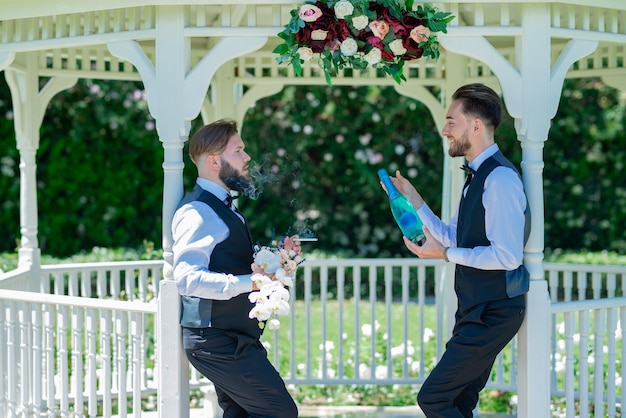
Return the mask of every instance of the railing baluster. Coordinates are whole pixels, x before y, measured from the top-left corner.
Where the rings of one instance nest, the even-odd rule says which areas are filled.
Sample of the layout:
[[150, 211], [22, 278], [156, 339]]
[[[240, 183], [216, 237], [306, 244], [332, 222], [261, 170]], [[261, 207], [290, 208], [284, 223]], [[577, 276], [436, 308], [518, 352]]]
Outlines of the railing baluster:
[[607, 382], [607, 416], [610, 418], [614, 418], [616, 415], [616, 386], [615, 379], [617, 378], [616, 371], [617, 354], [616, 352], [617, 310], [616, 308], [609, 308], [607, 311], [607, 327], [608, 337], [607, 341], [608, 345], [607, 361], [608, 359], [606, 380]]
[[385, 292], [384, 296], [387, 334], [386, 348], [387, 378], [392, 380], [393, 376], [393, 368], [391, 351], [393, 334], [392, 333], [392, 322], [393, 320], [392, 315], [393, 293], [393, 270], [391, 265], [386, 265], [384, 268], [384, 288]]
[[338, 372], [337, 376], [338, 380], [342, 380], [344, 377], [345, 367], [344, 358], [345, 352], [344, 323], [344, 311], [345, 289], [345, 267], [342, 265], [337, 267], [337, 292], [336, 292], [338, 304], [338, 334], [337, 338], [338, 344]]
[[148, 270], [145, 268], [140, 268], [138, 272], [139, 274], [138, 284], [139, 300], [144, 301], [146, 300], [147, 291], [148, 287]]
[[580, 337], [579, 344], [580, 371], [579, 376], [579, 382], [578, 386], [579, 390], [580, 406], [580, 416], [584, 417], [588, 416], [589, 386], [589, 376], [588, 357], [590, 318], [588, 311], [579, 311], [579, 333]]
[[361, 349], [361, 339], [360, 316], [360, 307], [361, 299], [360, 295], [361, 289], [361, 267], [355, 264], [353, 267], [353, 286], [354, 308], [354, 319], [355, 363], [355, 379], [360, 379]]
[[[4, 300], [0, 300], [0, 368], [5, 371], [8, 378], [9, 368], [7, 348], [8, 344], [7, 336], [8, 332], [8, 319], [7, 314], [10, 315], [8, 308], [8, 303]], [[5, 380], [3, 376], [0, 380], [0, 412], [5, 414], [7, 410], [7, 398]]]
[[321, 340], [322, 362], [322, 376], [324, 379], [328, 378], [327, 372], [328, 370], [328, 348], [326, 342], [327, 342], [328, 324], [327, 312], [328, 294], [328, 267], [324, 266], [321, 270], [320, 275], [320, 290], [321, 312], [321, 316], [320, 320], [322, 329], [321, 330]]
[[312, 270], [308, 266], [305, 270], [304, 280], [305, 296], [304, 294], [305, 302], [305, 310], [304, 314], [306, 319], [305, 329], [306, 353], [306, 366], [305, 375], [308, 380], [312, 377], [312, 365], [311, 360], [312, 356], [311, 341], [311, 321], [312, 317], [311, 312], [311, 302]]
[[128, 301], [136, 300], [135, 289], [135, 269], [128, 268], [124, 270], [125, 285], [126, 297]]
[[626, 375], [626, 345], [624, 342], [624, 337], [626, 334], [626, 307], [622, 306], [619, 309], [620, 320], [620, 324], [619, 333], [622, 341], [621, 346], [621, 358], [620, 356], [621, 369], [620, 370], [622, 378], [621, 398], [622, 414], [624, 413], [623, 409], [626, 404], [626, 390], [624, 390], [624, 385], [623, 380]]
[[112, 404], [111, 393], [110, 389], [112, 384], [111, 348], [112, 332], [112, 324], [111, 311], [107, 310], [100, 310], [101, 319], [100, 322], [101, 346], [101, 372], [99, 390], [103, 400], [103, 416], [108, 417], [112, 416]]
[[17, 341], [18, 315], [18, 304], [12, 301], [7, 304], [7, 311], [6, 315], [7, 319], [7, 336], [6, 340], [7, 354], [7, 390], [8, 394], [7, 411], [9, 417], [17, 416], [18, 411], [17, 398], [17, 388], [19, 387], [18, 366], [18, 351], [19, 349]]
[[377, 365], [376, 358], [377, 328], [376, 310], [377, 290], [377, 266], [368, 265], [369, 281], [369, 299], [370, 317], [369, 319], [371, 326], [370, 354], [369, 363], [371, 378], [376, 378], [376, 369]]
[[98, 326], [98, 318], [96, 309], [89, 308], [87, 311], [86, 332], [87, 330], [87, 353], [86, 357], [87, 365], [87, 376], [86, 385], [88, 396], [88, 412], [90, 417], [96, 417], [98, 408], [97, 387], [97, 348]]
[[68, 306], [59, 306], [57, 313], [58, 318], [57, 327], [57, 345], [58, 349], [57, 356], [57, 362], [58, 366], [55, 375], [58, 380], [57, 384], [59, 388], [60, 402], [60, 412], [64, 415], [69, 415], [69, 378], [68, 374], [69, 368], [69, 362], [68, 357], [70, 354], [68, 345], [70, 316]]
[[594, 309], [594, 358], [593, 387], [594, 409], [595, 417], [600, 417], [605, 416], [603, 412], [604, 406], [603, 396], [604, 380], [604, 344], [605, 313], [605, 309]]
[[81, 415], [84, 408], [83, 389], [84, 376], [83, 373], [83, 354], [84, 356], [83, 345], [84, 315], [84, 309], [75, 307], [72, 310], [72, 367], [71, 371], [72, 377], [72, 384], [71, 393], [75, 400], [75, 410], [80, 411]]
[[143, 346], [144, 334], [145, 334], [144, 315], [143, 313], [137, 313], [133, 312], [131, 315], [131, 336], [132, 358], [132, 374], [133, 378], [132, 382], [133, 404], [133, 410], [134, 416], [138, 416], [141, 410], [142, 390], [145, 386], [145, 365], [146, 353]]
[[31, 303], [20, 303], [18, 308], [19, 334], [18, 333], [19, 348], [18, 361], [20, 374], [19, 378], [20, 386], [20, 408], [24, 415], [29, 415], [32, 406], [30, 397], [31, 379], [31, 363], [30, 348], [32, 344], [30, 337], [30, 327], [31, 323], [30, 319], [31, 307]]
[[409, 306], [410, 302], [409, 295], [410, 290], [409, 285], [410, 270], [408, 266], [404, 265], [401, 268], [401, 289], [402, 313], [402, 317], [403, 325], [402, 329], [403, 341], [404, 342], [403, 347], [402, 378], [409, 378], [409, 355], [408, 351], [409, 347]]
[[56, 311], [53, 305], [45, 304], [44, 307], [44, 340], [45, 366], [46, 372], [43, 376], [46, 384], [46, 404], [48, 414], [52, 414], [56, 409], [55, 390], [55, 337], [56, 315]]
[[[126, 312], [116, 311], [115, 314], [115, 331], [117, 375], [118, 409], [118, 413], [119, 417], [124, 418], [127, 416], [127, 377], [126, 373], [127, 369], [126, 356], [127, 352], [126, 347], [128, 332], [128, 323], [129, 319]], [[135, 350], [135, 354], [132, 346], [129, 351], [133, 356], [137, 354]]]
[[91, 271], [86, 268], [80, 271], [81, 295], [81, 296], [86, 297], [91, 297]]
[[576, 392], [574, 367], [575, 363], [574, 346], [574, 340], [573, 336], [575, 329], [575, 315], [569, 311], [564, 314], [565, 351], [566, 350], [565, 384], [566, 400], [566, 416], [570, 417], [574, 415], [575, 391]]

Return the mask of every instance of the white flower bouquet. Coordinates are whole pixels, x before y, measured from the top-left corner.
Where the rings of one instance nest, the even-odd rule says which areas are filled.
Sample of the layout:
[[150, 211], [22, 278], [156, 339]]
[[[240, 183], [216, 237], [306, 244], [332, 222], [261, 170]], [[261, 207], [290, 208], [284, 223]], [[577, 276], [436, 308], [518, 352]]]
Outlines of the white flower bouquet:
[[[289, 287], [293, 286], [298, 266], [304, 262], [299, 251], [292, 249], [286, 249], [283, 243], [272, 242], [271, 246], [255, 246], [255, 251], [253, 271], [261, 270], [265, 273], [253, 273], [252, 278], [259, 290], [249, 293], [249, 301], [255, 304], [248, 314], [251, 319], [256, 318], [259, 322], [259, 326], [262, 330], [267, 322], [268, 328], [274, 330], [280, 327], [278, 316], [288, 315], [290, 311], [289, 301], [290, 297]], [[273, 278], [267, 275], [270, 273]]]

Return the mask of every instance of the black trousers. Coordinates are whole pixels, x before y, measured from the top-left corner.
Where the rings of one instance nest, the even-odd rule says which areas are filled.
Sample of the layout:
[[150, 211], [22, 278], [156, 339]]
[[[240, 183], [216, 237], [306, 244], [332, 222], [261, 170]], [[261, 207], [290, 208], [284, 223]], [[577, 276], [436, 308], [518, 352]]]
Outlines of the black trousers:
[[219, 404], [224, 411], [223, 418], [294, 418], [298, 416], [297, 406], [285, 387], [285, 383], [267, 357], [267, 352], [259, 340], [247, 335], [213, 328], [183, 328], [183, 344], [190, 363], [202, 374], [214, 383]]
[[466, 312], [457, 313], [453, 335], [446, 345], [446, 351], [421, 388], [417, 398], [419, 406], [428, 418], [440, 418], [471, 417], [479, 399], [479, 394], [488, 381], [492, 367], [497, 356], [518, 331], [523, 321], [525, 312], [525, 294], [514, 298], [488, 302], [474, 306]]

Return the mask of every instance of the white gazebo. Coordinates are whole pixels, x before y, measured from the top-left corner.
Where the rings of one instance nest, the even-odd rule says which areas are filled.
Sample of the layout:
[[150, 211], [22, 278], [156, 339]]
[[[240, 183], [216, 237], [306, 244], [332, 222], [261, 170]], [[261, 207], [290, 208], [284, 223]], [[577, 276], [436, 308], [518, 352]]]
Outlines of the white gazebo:
[[[230, 116], [242, 123], [245, 112], [256, 100], [279, 92], [285, 85], [324, 84], [325, 80], [315, 65], [305, 65], [303, 77], [294, 77], [292, 68], [277, 65], [272, 49], [281, 41], [276, 37], [290, 18], [289, 11], [299, 5], [289, 0], [20, 0], [0, 0], [0, 71], [4, 71], [13, 98], [17, 146], [20, 154], [21, 191], [19, 268], [30, 281], [29, 290], [38, 291], [40, 278], [36, 170], [40, 131], [45, 108], [57, 93], [72, 86], [80, 78], [141, 80], [145, 87], [150, 112], [156, 121], [158, 136], [164, 147], [163, 242], [165, 265], [158, 303], [160, 338], [176, 338], [178, 327], [178, 295], [171, 274], [172, 251], [171, 218], [183, 191], [183, 146], [190, 133], [190, 124], [200, 113], [206, 121]], [[481, 81], [502, 92], [507, 110], [513, 118], [523, 153], [522, 172], [533, 216], [531, 237], [526, 247], [525, 262], [531, 274], [526, 321], [518, 337], [518, 415], [522, 417], [548, 417], [550, 404], [549, 323], [550, 302], [543, 264], [544, 236], [543, 149], [560, 100], [565, 77], [601, 77], [606, 84], [626, 91], [626, 0], [497, 1], [441, 0], [434, 5], [456, 16], [445, 35], [440, 34], [441, 57], [437, 62], [422, 60], [408, 62], [407, 81], [399, 86], [390, 78], [378, 77], [374, 70], [363, 73], [343, 73], [333, 80], [334, 85], [394, 85], [397, 92], [425, 103], [437, 125], [441, 129], [450, 95], [462, 84]], [[187, 365], [177, 344], [161, 345], [159, 361], [159, 409], [161, 417], [185, 417]], [[459, 163], [445, 157], [442, 218], [448, 218], [456, 206], [463, 175], [458, 168]], [[432, 86], [442, 90], [442, 97], [434, 96]], [[41, 89], [40, 80], [48, 80]]]

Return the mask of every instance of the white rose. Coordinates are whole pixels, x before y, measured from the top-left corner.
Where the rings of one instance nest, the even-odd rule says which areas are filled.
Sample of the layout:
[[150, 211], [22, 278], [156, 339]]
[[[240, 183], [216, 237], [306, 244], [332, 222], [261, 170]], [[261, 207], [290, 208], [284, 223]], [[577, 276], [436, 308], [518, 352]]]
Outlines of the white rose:
[[357, 30], [361, 30], [367, 27], [369, 23], [369, 19], [365, 15], [361, 15], [352, 18], [352, 23], [355, 29]]
[[370, 65], [374, 65], [380, 62], [382, 58], [382, 52], [380, 49], [376, 48], [372, 48], [372, 50], [364, 56], [364, 60], [370, 64]]
[[344, 19], [346, 15], [347, 16], [352, 14], [354, 10], [354, 6], [352, 4], [349, 0], [342, 0], [335, 4], [334, 8], [335, 10], [335, 14], [338, 19]]
[[403, 42], [402, 39], [396, 39], [389, 44], [390, 50], [397, 56], [405, 54], [408, 50], [403, 46]]
[[313, 52], [311, 48], [307, 47], [300, 47], [297, 51], [301, 59], [305, 61], [309, 61], [313, 56]]
[[352, 38], [346, 38], [341, 44], [340, 49], [343, 55], [347, 56], [351, 56], [355, 55], [358, 49], [358, 46], [356, 41]]

